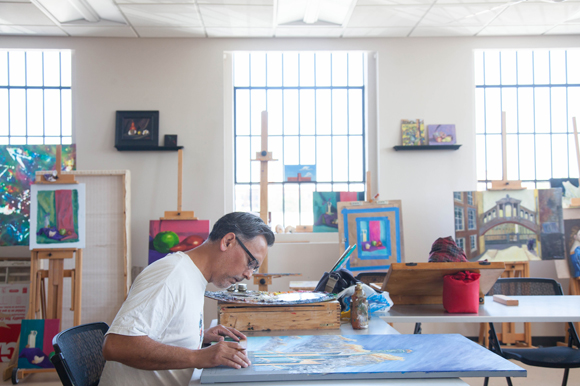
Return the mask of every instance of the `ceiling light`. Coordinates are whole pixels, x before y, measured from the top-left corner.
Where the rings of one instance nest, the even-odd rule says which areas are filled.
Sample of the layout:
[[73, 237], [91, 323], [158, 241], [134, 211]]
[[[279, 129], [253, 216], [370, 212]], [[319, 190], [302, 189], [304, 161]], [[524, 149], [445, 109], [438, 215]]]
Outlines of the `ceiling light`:
[[318, 21], [320, 9], [319, 8], [319, 0], [312, 0], [307, 3], [306, 9], [304, 13], [303, 22], [308, 24], [312, 24], [317, 22]]
[[84, 19], [90, 22], [100, 22], [100, 17], [94, 10], [87, 2], [86, 0], [68, 0], [69, 3], [82, 15]]

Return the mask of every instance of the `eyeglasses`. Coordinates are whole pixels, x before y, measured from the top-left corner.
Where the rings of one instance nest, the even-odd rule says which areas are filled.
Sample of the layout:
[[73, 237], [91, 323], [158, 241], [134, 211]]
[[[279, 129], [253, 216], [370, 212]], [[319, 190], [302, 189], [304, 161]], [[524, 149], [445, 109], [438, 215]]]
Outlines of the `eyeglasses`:
[[250, 252], [242, 242], [238, 236], [237, 240], [239, 244], [246, 253], [250, 258], [250, 262], [248, 264], [248, 269], [252, 271], [253, 274], [257, 273], [259, 269], [259, 262]]

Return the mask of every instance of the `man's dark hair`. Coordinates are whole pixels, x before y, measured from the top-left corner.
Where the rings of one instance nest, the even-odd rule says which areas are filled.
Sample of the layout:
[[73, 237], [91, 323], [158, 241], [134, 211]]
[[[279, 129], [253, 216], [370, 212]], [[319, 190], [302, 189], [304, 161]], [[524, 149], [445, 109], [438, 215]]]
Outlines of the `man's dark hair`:
[[228, 233], [233, 232], [244, 241], [249, 241], [262, 234], [266, 239], [268, 246], [273, 246], [275, 239], [275, 237], [269, 226], [265, 224], [261, 218], [253, 214], [245, 212], [233, 212], [223, 216], [215, 223], [209, 236], [209, 241], [219, 241]]

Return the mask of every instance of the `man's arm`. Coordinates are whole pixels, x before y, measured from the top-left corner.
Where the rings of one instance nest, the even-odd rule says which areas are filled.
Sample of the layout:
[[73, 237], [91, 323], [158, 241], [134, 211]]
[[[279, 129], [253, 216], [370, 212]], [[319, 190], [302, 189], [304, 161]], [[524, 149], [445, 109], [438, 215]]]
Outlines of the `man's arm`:
[[144, 370], [160, 370], [194, 368], [208, 368], [223, 365], [235, 368], [247, 367], [251, 364], [245, 353], [236, 342], [219, 342], [209, 347], [198, 350], [191, 350], [186, 348], [168, 345], [157, 342], [146, 336], [126, 336], [111, 333], [106, 336], [103, 346], [103, 353], [105, 360], [119, 362], [125, 365]]

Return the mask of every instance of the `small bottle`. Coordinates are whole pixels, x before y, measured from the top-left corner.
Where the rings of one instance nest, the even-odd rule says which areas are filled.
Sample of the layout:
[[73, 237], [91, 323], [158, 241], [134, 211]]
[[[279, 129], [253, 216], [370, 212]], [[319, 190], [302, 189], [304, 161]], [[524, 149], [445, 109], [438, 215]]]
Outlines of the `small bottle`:
[[368, 310], [368, 303], [363, 291], [362, 283], [357, 283], [355, 288], [355, 292], [351, 298], [351, 322], [353, 329], [357, 330], [364, 329], [368, 329], [368, 321], [369, 317]]

